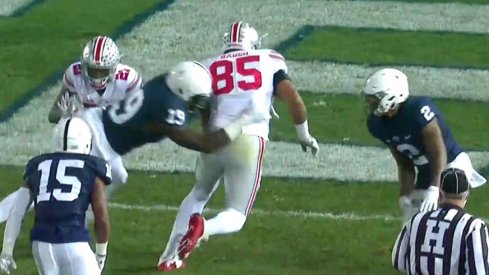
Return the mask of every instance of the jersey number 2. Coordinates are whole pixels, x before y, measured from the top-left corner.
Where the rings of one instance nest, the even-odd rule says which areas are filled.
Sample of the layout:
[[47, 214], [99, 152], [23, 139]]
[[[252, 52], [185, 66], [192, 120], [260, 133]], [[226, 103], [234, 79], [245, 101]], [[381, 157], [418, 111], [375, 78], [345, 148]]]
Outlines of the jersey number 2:
[[215, 95], [226, 94], [232, 92], [235, 88], [235, 82], [237, 79], [236, 85], [239, 90], [250, 91], [259, 89], [262, 85], [262, 75], [255, 64], [260, 61], [260, 55], [254, 55], [250, 56], [240, 57], [235, 60], [235, 64], [230, 60], [219, 60], [213, 63], [210, 67], [210, 71], [212, 78], [212, 88]]
[[[56, 173], [56, 181], [51, 178], [50, 169], [51, 171], [52, 160], [45, 160], [38, 165], [38, 170], [41, 171], [41, 176], [39, 189], [39, 193], [36, 200], [37, 203], [44, 201], [49, 201], [53, 197], [59, 201], [73, 201], [78, 198], [80, 191], [81, 187], [81, 183], [76, 176], [72, 176], [66, 175], [66, 168], [77, 168], [82, 169], [84, 166], [84, 160], [61, 160], [59, 161]], [[71, 186], [71, 191], [67, 192], [63, 192], [61, 188], [54, 188], [52, 192], [48, 192], [48, 184], [58, 181], [62, 185]]]

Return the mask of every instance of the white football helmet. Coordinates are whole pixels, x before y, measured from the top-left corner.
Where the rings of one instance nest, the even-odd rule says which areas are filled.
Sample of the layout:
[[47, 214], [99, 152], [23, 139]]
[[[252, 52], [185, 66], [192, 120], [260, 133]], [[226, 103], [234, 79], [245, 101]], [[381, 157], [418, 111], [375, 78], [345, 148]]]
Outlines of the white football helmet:
[[262, 37], [259, 37], [257, 31], [247, 23], [239, 21], [231, 23], [230, 32], [224, 33], [224, 44], [223, 51], [232, 50], [248, 50], [259, 49], [261, 46], [261, 41]]
[[408, 80], [406, 75], [397, 69], [389, 68], [385, 68], [375, 72], [369, 76], [363, 90], [364, 95], [370, 97], [374, 97], [378, 99], [378, 104], [375, 106], [371, 106], [371, 112], [377, 116], [381, 116], [393, 109], [399, 104], [407, 100], [409, 93]]
[[86, 122], [80, 118], [76, 117], [70, 118], [64, 118], [60, 120], [55, 129], [54, 140], [55, 151], [60, 151], [83, 154], [89, 154], [91, 149], [92, 143], [92, 134], [90, 129]]
[[106, 36], [97, 36], [85, 45], [81, 59], [82, 71], [86, 79], [92, 87], [98, 90], [102, 90], [106, 88], [109, 82], [113, 81], [117, 65], [120, 63], [121, 55], [117, 46], [113, 40]]
[[212, 89], [211, 76], [206, 67], [199, 63], [194, 61], [186, 61], [178, 64], [169, 70], [166, 77], [166, 83], [171, 91], [188, 103], [191, 111], [195, 108], [204, 108], [207, 106]]

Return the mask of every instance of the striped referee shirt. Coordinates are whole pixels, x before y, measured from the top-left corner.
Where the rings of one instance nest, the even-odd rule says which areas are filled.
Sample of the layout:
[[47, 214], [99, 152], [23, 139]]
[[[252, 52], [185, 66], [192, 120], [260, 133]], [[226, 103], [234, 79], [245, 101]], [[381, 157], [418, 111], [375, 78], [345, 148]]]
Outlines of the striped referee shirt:
[[397, 239], [392, 252], [392, 264], [397, 270], [410, 274], [422, 275], [429, 274], [438, 275], [489, 274], [488, 241], [488, 231], [484, 222], [480, 219], [474, 217], [457, 206], [445, 204], [440, 206], [437, 210], [428, 212], [419, 213], [412, 217], [403, 227]]

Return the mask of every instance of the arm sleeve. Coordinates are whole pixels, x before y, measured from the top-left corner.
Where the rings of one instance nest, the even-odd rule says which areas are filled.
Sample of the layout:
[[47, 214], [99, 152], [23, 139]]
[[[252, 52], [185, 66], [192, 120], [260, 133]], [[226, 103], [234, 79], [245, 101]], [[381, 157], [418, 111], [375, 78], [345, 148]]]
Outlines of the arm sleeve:
[[406, 259], [405, 261], [407, 255], [406, 254], [409, 241], [409, 225], [408, 227], [409, 222], [403, 226], [403, 227], [397, 238], [392, 251], [392, 264], [394, 268], [401, 272], [406, 272]]
[[130, 68], [127, 82], [128, 84], [127, 83], [126, 93], [131, 93], [131, 92], [140, 88], [141, 88], [142, 84], [142, 79], [141, 75], [135, 70], [136, 69]]
[[469, 274], [489, 274], [488, 241], [488, 231], [486, 226], [481, 220], [477, 219], [474, 221], [476, 224], [473, 230], [467, 235], [466, 242], [466, 266], [468, 266]]

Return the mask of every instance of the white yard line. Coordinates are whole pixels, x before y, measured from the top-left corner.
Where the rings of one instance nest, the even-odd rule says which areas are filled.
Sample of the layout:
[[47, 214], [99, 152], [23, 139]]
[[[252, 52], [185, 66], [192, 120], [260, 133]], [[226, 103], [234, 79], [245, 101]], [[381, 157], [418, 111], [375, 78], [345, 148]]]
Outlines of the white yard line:
[[[282, 217], [293, 217], [307, 219], [330, 220], [357, 221], [378, 220], [388, 222], [400, 222], [402, 219], [400, 215], [396, 216], [381, 214], [376, 214], [364, 215], [351, 212], [335, 213], [325, 211], [323, 212], [296, 210], [272, 210], [258, 209], [254, 208], [251, 213], [253, 215]], [[112, 209], [131, 210], [145, 212], [177, 212], [179, 208], [175, 206], [164, 205], [164, 204], [148, 206], [110, 202], [108, 206]], [[204, 213], [217, 213], [220, 209], [206, 208]], [[489, 219], [485, 218], [482, 218], [484, 222], [488, 223]]]
[[[335, 220], [358, 221], [372, 220], [395, 221], [401, 221], [401, 217], [396, 217], [389, 215], [361, 215], [350, 212], [340, 213], [322, 212], [306, 211], [284, 210], [275, 210], [253, 209], [251, 213], [255, 215], [266, 216], [297, 217], [306, 219]], [[148, 206], [117, 203], [111, 202], [113, 203], [109, 203], [109, 207], [113, 209], [132, 210], [146, 212], [174, 212], [178, 211], [178, 207], [165, 205], [156, 205]], [[206, 208], [205, 212], [215, 213], [219, 211], [218, 209]]]

